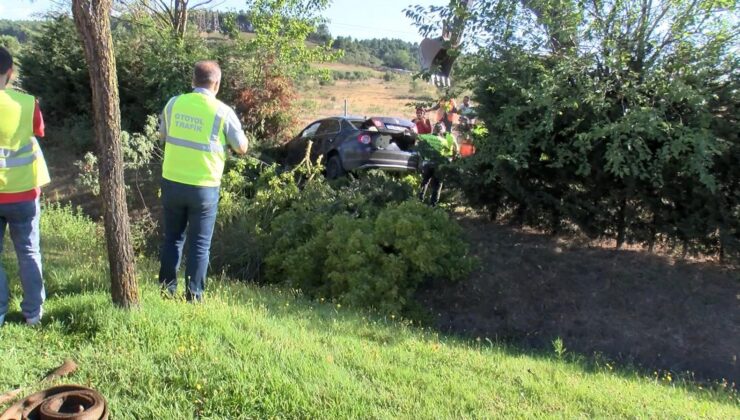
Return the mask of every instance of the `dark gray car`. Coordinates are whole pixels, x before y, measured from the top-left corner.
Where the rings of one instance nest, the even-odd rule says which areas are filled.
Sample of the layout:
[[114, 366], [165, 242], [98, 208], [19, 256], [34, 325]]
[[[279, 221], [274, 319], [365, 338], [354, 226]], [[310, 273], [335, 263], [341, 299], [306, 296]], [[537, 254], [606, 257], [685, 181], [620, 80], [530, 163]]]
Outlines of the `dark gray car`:
[[322, 154], [327, 178], [334, 179], [352, 171], [367, 169], [379, 169], [391, 171], [417, 171], [421, 160], [417, 153], [411, 150], [416, 140], [416, 125], [409, 120], [387, 117], [362, 118], [358, 117], [333, 117], [315, 121], [302, 130], [300, 134], [286, 145], [288, 165], [295, 165], [304, 158], [308, 141], [312, 141], [311, 158], [314, 162]]

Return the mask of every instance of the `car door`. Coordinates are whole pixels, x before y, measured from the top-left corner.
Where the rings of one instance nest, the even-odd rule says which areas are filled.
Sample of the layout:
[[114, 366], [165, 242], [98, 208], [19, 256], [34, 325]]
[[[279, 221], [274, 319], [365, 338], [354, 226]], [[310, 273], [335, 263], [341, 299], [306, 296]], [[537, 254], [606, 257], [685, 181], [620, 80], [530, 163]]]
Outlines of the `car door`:
[[321, 121], [321, 123], [312, 139], [314, 143], [312, 149], [311, 156], [313, 160], [317, 159], [319, 155], [325, 155], [333, 146], [335, 141], [341, 130], [341, 125], [339, 119], [327, 119]]
[[299, 135], [292, 140], [288, 146], [288, 164], [293, 165], [298, 164], [305, 157], [306, 149], [309, 140], [313, 141], [317, 131], [322, 121], [316, 121], [307, 126]]

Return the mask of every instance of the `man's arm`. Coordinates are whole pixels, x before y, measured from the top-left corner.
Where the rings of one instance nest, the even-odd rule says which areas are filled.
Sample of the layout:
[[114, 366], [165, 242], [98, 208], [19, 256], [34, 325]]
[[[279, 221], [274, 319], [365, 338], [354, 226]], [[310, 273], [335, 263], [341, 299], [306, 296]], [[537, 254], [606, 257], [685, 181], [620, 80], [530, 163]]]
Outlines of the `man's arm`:
[[228, 143], [237, 154], [246, 154], [248, 150], [248, 141], [244, 132], [240, 121], [234, 111], [229, 107], [227, 117], [224, 123], [224, 131]]

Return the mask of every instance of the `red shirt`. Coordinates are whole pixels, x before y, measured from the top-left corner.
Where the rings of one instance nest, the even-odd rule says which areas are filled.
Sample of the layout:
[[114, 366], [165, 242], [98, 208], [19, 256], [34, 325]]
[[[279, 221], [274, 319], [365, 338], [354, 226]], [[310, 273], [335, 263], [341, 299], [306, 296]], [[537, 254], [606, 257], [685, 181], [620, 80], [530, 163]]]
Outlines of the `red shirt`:
[[[38, 187], [31, 190], [13, 193], [0, 193], [0, 204], [8, 204], [34, 200], [40, 196], [40, 188]], [[44, 137], [45, 133], [45, 127], [43, 119], [38, 103], [36, 101], [33, 120], [33, 129], [35, 137]]]
[[432, 127], [431, 123], [429, 119], [416, 119], [412, 122], [416, 122], [417, 130], [418, 134], [431, 134], [432, 132]]

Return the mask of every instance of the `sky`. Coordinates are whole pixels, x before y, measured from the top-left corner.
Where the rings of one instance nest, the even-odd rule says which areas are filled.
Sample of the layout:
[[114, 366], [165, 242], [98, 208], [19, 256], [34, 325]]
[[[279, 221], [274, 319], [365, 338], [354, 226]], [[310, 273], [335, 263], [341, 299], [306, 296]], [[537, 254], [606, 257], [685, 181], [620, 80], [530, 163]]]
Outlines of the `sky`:
[[[422, 38], [402, 11], [409, 5], [446, 5], [448, 0], [333, 0], [331, 5], [324, 13], [333, 36], [350, 36], [361, 39], [374, 38], [398, 38], [411, 42], [420, 42]], [[53, 9], [58, 1], [52, 0], [0, 0], [0, 19], [31, 19], [40, 17], [43, 13]], [[246, 9], [244, 0], [222, 0], [222, 5], [217, 9], [226, 10]]]

